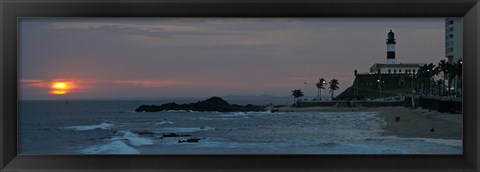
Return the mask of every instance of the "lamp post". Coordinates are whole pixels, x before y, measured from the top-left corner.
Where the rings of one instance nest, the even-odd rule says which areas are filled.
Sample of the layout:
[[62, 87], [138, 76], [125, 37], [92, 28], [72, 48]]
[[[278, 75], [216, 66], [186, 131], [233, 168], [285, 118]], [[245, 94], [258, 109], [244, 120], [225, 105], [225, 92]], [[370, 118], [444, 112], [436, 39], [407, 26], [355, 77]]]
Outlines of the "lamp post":
[[379, 90], [379, 98], [383, 97], [381, 95], [381, 86], [380, 81], [382, 80], [378, 79], [377, 81]]
[[383, 83], [385, 82], [379, 79], [377, 80], [379, 91], [379, 97], [382, 98], [382, 83]]
[[[321, 85], [325, 86], [326, 85], [326, 81], [324, 79], [322, 83], [324, 83]], [[320, 100], [322, 100], [321, 91], [320, 89]]]

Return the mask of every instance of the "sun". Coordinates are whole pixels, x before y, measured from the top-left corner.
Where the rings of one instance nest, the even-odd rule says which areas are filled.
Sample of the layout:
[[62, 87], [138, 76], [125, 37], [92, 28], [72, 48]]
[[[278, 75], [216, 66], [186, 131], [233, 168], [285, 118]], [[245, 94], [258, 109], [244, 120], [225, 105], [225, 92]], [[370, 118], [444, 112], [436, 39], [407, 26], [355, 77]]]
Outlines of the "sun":
[[68, 84], [64, 82], [53, 82], [51, 85], [51, 89], [53, 89], [49, 92], [52, 94], [59, 95], [67, 94], [67, 92], [69, 88], [69, 84]]
[[53, 88], [51, 89], [58, 89], [62, 90], [67, 89], [67, 84], [63, 82], [54, 82], [51, 87]]

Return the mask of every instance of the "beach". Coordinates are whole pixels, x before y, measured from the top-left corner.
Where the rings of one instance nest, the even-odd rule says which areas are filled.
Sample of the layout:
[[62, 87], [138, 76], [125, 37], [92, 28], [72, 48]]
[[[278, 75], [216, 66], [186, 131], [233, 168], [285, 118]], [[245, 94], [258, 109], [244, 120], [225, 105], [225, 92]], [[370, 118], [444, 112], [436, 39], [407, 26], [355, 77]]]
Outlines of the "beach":
[[[272, 108], [272, 110], [277, 110], [280, 112], [376, 112], [378, 117], [384, 120], [385, 122], [384, 130], [382, 134], [384, 136], [394, 136], [404, 138], [423, 138], [446, 139], [455, 139], [459, 140], [462, 139], [462, 130], [463, 118], [462, 114], [441, 113], [433, 110], [417, 108], [418, 109], [413, 109], [406, 107], [342, 107], [329, 106], [325, 107], [307, 107], [303, 108], [289, 107]], [[396, 119], [397, 115], [400, 119], [397, 123]]]

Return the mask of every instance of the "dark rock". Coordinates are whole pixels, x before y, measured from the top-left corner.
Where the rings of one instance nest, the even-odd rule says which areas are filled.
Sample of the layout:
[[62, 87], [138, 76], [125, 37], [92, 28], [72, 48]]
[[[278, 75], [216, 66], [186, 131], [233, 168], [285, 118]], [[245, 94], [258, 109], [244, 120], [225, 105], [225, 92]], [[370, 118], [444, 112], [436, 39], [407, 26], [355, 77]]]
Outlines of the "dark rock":
[[149, 131], [144, 130], [140, 131], [131, 131], [139, 135], [147, 135], [151, 136], [155, 134], [156, 133]]
[[161, 106], [153, 105], [142, 105], [135, 109], [136, 112], [156, 112], [170, 110], [183, 110], [200, 111], [204, 112], [205, 111], [232, 112], [263, 111], [265, 111], [265, 106], [260, 106], [249, 104], [245, 106], [238, 105], [234, 104], [230, 104], [226, 101], [219, 97], [212, 97], [203, 101], [199, 101], [196, 103], [184, 104], [180, 105], [173, 102], [160, 105]]
[[199, 138], [190, 138], [186, 140], [178, 140], [178, 143], [188, 142], [189, 143], [198, 143], [198, 141], [202, 139]]
[[179, 134], [173, 133], [169, 133], [167, 134], [163, 134], [163, 137], [190, 137], [193, 135], [187, 134]]

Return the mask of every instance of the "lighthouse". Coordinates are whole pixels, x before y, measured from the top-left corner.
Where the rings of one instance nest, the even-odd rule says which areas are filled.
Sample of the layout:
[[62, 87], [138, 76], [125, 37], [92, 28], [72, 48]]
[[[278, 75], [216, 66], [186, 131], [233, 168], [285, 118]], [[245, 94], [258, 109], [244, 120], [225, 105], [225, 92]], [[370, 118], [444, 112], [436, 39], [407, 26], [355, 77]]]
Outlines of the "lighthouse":
[[388, 38], [386, 43], [387, 45], [387, 64], [394, 64], [396, 63], [395, 56], [395, 46], [396, 42], [394, 36], [394, 34], [390, 28], [390, 32], [388, 34]]

